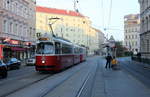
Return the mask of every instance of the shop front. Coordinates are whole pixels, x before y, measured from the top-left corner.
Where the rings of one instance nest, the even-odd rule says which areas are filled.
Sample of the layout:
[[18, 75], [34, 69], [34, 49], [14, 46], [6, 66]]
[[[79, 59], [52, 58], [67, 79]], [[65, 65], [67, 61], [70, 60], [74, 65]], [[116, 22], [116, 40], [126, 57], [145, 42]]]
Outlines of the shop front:
[[12, 40], [6, 41], [4, 40], [2, 44], [3, 46], [4, 47], [0, 47], [0, 58], [1, 58], [5, 61], [3, 62], [7, 62], [10, 58], [14, 57], [20, 60], [23, 60], [30, 57], [34, 54], [34, 51], [33, 46], [30, 45], [32, 45], [31, 42], [25, 42], [17, 40]]

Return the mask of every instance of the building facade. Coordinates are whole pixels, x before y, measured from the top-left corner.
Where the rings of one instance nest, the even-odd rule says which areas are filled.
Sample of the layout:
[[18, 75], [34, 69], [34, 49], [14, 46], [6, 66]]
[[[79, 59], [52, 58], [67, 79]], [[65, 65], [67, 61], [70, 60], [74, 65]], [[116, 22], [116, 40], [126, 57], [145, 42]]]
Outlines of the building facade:
[[[141, 23], [140, 27], [141, 27], [140, 33], [141, 45], [141, 52], [148, 53], [150, 52], [150, 1], [148, 0], [139, 0], [140, 7], [140, 11]], [[150, 55], [147, 56], [147, 55], [144, 56], [150, 57]]]
[[58, 9], [53, 8], [49, 8], [38, 6], [37, 5], [36, 12], [36, 26], [37, 36], [39, 36], [41, 32], [42, 33], [52, 33], [50, 28], [49, 25], [50, 24], [52, 23], [53, 33], [56, 35], [54, 36], [62, 37], [66, 39], [71, 41], [71, 42], [79, 45], [83, 45], [89, 49], [89, 53], [91, 54], [96, 50], [99, 48], [98, 41], [98, 37], [97, 32], [98, 34], [97, 30], [92, 27], [91, 26], [91, 22], [89, 18], [84, 16], [81, 14], [77, 12], [68, 10]]
[[1, 53], [5, 60], [5, 57], [8, 58], [13, 56], [18, 58], [19, 59], [23, 59], [29, 57], [31, 53], [31, 48], [30, 50], [31, 45], [34, 45], [35, 41], [35, 21], [36, 19], [35, 14], [36, 10], [35, 6], [36, 4], [35, 0], [0, 0], [0, 44], [1, 44], [3, 48], [1, 48], [3, 52], [1, 52]]
[[131, 15], [126, 15], [124, 18], [124, 43], [125, 47], [129, 50], [127, 51], [131, 51], [135, 54], [140, 51], [140, 19], [139, 14], [129, 14]]
[[96, 53], [100, 54], [98, 55], [103, 55], [104, 51], [104, 48], [103, 43], [104, 45], [105, 36], [103, 32], [97, 29], [93, 28], [94, 29], [95, 29], [97, 33], [95, 34], [97, 34], [96, 37], [97, 35], [95, 42], [96, 43], [95, 48], [97, 48]]

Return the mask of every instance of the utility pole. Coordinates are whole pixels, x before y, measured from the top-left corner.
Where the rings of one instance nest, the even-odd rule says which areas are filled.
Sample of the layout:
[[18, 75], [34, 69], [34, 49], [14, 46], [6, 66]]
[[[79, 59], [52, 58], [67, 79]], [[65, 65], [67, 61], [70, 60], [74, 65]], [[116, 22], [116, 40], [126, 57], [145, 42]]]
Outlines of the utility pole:
[[74, 9], [76, 12], [80, 12], [79, 11], [77, 7], [77, 3], [79, 3], [79, 1], [78, 0], [74, 0]]

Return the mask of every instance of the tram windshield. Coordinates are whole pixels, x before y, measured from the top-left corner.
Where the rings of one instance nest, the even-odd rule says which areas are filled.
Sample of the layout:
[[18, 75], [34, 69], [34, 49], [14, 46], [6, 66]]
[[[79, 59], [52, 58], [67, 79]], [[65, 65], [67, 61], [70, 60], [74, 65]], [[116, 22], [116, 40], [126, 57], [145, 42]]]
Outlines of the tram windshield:
[[39, 54], [54, 54], [54, 47], [52, 43], [39, 43], [38, 45], [37, 43], [37, 48], [36, 53]]

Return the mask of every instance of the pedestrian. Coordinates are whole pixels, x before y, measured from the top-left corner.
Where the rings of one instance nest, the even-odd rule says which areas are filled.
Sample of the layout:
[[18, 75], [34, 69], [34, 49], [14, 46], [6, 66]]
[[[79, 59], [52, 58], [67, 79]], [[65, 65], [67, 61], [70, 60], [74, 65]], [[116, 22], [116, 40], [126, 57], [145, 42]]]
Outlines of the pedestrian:
[[117, 69], [117, 66], [118, 62], [115, 57], [114, 55], [113, 58], [111, 62], [111, 65], [112, 69]]
[[137, 54], [138, 61], [141, 62], [141, 53], [139, 51]]
[[105, 68], [107, 68], [108, 64], [110, 69], [111, 67], [111, 62], [112, 58], [110, 54], [109, 53], [106, 57], [106, 63]]

